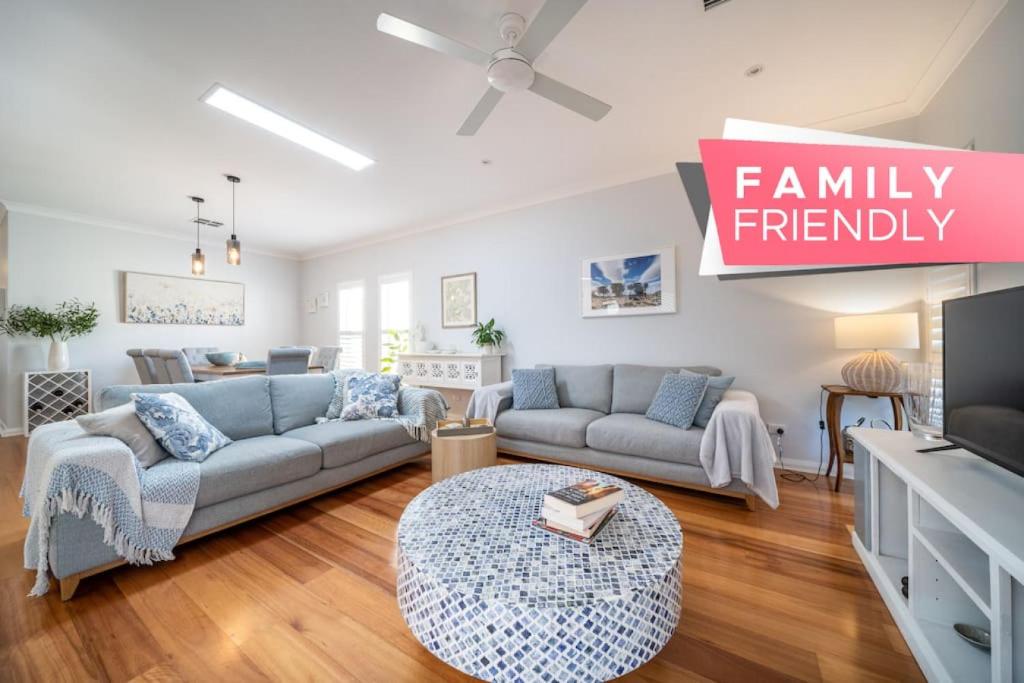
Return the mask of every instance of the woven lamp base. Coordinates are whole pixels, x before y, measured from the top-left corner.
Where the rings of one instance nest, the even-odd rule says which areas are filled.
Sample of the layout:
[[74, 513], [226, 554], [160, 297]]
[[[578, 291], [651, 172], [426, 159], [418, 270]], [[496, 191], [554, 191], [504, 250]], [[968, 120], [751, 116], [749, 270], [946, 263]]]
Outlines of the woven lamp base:
[[862, 353], [843, 366], [841, 373], [845, 383], [855, 390], [869, 392], [895, 392], [900, 390], [901, 380], [900, 364], [890, 353], [883, 351], [870, 351]]

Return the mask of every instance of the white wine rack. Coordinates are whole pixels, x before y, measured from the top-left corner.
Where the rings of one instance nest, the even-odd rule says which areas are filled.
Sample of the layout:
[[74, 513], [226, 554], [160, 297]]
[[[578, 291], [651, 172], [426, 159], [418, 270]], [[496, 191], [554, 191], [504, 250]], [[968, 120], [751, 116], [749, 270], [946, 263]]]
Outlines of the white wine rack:
[[30, 435], [33, 430], [42, 425], [74, 419], [91, 411], [91, 374], [89, 370], [69, 370], [65, 371], [25, 372], [25, 436]]

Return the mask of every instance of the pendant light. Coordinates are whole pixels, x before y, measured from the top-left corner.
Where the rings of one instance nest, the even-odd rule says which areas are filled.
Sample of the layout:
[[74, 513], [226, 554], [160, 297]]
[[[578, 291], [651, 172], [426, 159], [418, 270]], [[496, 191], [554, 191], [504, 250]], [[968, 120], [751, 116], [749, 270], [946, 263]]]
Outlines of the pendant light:
[[230, 237], [226, 242], [226, 249], [227, 263], [230, 265], [240, 265], [241, 261], [241, 247], [240, 242], [237, 238], [235, 224], [235, 188], [240, 181], [239, 177], [232, 175], [225, 175], [226, 179], [232, 184], [232, 232]]
[[191, 271], [193, 276], [204, 276], [206, 271], [205, 262], [205, 256], [202, 252], [200, 246], [200, 206], [204, 201], [203, 197], [191, 196], [190, 198], [196, 205], [196, 249], [191, 258]]

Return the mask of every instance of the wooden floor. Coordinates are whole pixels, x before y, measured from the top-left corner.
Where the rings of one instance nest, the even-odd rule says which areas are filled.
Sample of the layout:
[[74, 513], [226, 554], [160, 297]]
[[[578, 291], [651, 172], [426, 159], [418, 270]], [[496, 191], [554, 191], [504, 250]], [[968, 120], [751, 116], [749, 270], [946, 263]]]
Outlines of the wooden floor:
[[[149, 567], [125, 567], [83, 581], [73, 601], [62, 603], [54, 589], [43, 599], [26, 598], [34, 578], [21, 567], [24, 528], [19, 494], [25, 441], [0, 438], [0, 680], [267, 680], [439, 681], [471, 680], [427, 653], [406, 628], [395, 601], [395, 528], [404, 506], [430, 483], [429, 461], [419, 461], [331, 494], [179, 548], [176, 561]], [[848, 542], [853, 500], [848, 492], [832, 494], [824, 478], [815, 484], [780, 482], [782, 508], [749, 512], [736, 502], [644, 483], [676, 513], [684, 532], [683, 612], [677, 633], [657, 658], [624, 679], [629, 681], [920, 680], [922, 674]]]

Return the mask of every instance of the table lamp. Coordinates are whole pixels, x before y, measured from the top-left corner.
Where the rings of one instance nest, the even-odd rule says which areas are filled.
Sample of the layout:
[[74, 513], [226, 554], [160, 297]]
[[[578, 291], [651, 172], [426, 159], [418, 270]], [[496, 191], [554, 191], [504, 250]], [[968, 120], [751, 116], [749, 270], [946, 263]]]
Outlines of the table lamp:
[[845, 316], [835, 318], [835, 345], [837, 349], [865, 349], [865, 351], [843, 366], [842, 375], [844, 382], [853, 389], [868, 392], [895, 392], [900, 390], [900, 364], [886, 349], [919, 349], [919, 325], [917, 313], [898, 313]]

